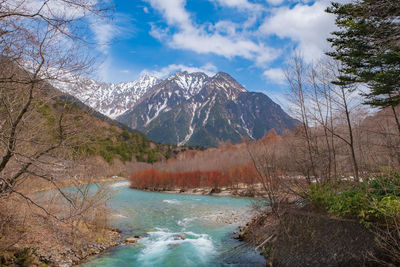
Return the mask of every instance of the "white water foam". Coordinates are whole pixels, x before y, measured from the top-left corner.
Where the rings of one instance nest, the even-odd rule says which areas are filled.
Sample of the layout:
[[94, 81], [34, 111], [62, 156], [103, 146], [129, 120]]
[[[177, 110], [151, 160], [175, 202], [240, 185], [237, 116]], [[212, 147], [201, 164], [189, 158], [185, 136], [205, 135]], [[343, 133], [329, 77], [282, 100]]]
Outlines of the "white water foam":
[[113, 188], [124, 187], [128, 187], [130, 186], [130, 182], [126, 181], [122, 181], [124, 182], [120, 182], [114, 183], [110, 185], [109, 186]]
[[112, 214], [112, 216], [119, 218], [129, 218], [127, 216], [120, 214]]
[[181, 202], [176, 199], [167, 199], [163, 200], [164, 203], [173, 204], [181, 204], [179, 203]]
[[210, 259], [214, 252], [215, 251], [213, 243], [210, 237], [206, 234], [198, 234], [191, 232], [170, 232], [159, 229], [154, 232], [148, 232], [149, 236], [139, 241], [144, 247], [138, 258], [139, 261], [147, 265], [159, 264], [171, 251], [171, 249], [178, 248], [182, 246], [192, 247], [190, 248], [197, 253], [194, 254], [201, 261], [205, 259]]
[[189, 218], [185, 218], [181, 220], [178, 220], [177, 224], [180, 226], [183, 226], [184, 228], [188, 226], [188, 224], [197, 219], [199, 218], [195, 217], [187, 217]]

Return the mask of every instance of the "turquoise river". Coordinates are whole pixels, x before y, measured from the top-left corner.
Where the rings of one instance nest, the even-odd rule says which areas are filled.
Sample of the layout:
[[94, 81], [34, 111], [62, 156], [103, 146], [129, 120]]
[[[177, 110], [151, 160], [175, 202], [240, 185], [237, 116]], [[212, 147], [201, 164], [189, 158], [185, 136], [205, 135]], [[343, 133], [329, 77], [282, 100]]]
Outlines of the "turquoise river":
[[242, 243], [232, 238], [238, 226], [244, 224], [251, 216], [251, 210], [252, 200], [245, 198], [219, 197], [195, 195], [172, 194], [148, 192], [129, 189], [127, 182], [121, 181], [108, 185], [116, 191], [111, 201], [113, 226], [123, 229], [123, 235], [127, 237], [138, 235], [145, 236], [136, 243], [128, 245], [121, 245], [111, 249], [98, 256], [90, 259], [82, 265], [86, 267], [97, 266], [208, 266], [265, 266], [264, 258]]

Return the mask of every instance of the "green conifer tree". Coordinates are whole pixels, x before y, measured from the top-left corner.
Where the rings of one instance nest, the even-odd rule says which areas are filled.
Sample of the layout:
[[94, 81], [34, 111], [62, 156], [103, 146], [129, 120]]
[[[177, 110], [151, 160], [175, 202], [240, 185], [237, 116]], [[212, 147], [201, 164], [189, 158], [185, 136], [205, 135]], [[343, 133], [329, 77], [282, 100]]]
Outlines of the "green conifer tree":
[[369, 92], [362, 94], [365, 98], [365, 103], [372, 106], [382, 108], [390, 107], [392, 109], [400, 136], [400, 125], [399, 116], [396, 112], [396, 106], [400, 104], [400, 0], [359, 0], [351, 3], [342, 4], [336, 3], [332, 3], [331, 7], [326, 11], [336, 15], [336, 23], [338, 30], [333, 33], [333, 37], [328, 39], [334, 49], [334, 51], [327, 54], [342, 63], [341, 70], [341, 74], [335, 84], [351, 88], [354, 83], [364, 83], [369, 87]]

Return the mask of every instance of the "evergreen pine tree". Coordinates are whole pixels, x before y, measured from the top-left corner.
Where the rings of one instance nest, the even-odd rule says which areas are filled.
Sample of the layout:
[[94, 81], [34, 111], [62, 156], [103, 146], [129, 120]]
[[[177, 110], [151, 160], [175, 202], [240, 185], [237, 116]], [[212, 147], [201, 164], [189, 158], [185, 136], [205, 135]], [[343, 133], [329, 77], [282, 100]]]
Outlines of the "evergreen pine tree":
[[342, 73], [334, 83], [341, 86], [351, 87], [354, 83], [364, 83], [369, 87], [370, 91], [364, 94], [366, 104], [376, 107], [384, 108], [390, 107], [393, 111], [400, 136], [400, 126], [399, 117], [396, 111], [396, 106], [400, 104], [400, 0], [360, 0], [354, 2], [345, 4], [333, 3], [326, 11], [336, 15], [336, 24], [339, 29], [333, 33], [333, 37], [328, 39], [334, 49], [334, 51], [327, 54], [342, 63], [341, 72]]

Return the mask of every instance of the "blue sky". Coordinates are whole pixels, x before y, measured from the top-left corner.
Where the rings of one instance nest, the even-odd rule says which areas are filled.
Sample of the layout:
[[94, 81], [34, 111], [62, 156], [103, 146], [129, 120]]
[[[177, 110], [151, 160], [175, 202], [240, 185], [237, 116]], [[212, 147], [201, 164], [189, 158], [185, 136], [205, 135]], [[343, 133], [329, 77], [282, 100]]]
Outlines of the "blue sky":
[[92, 27], [98, 44], [97, 48], [103, 60], [98, 75], [99, 80], [110, 82], [132, 81], [145, 73], [156, 75], [162, 78], [177, 71], [203, 71], [211, 75], [219, 71], [223, 71], [229, 73], [250, 91], [262, 91], [279, 102], [286, 90], [286, 86], [283, 71], [286, 62], [295, 49], [299, 50], [308, 62], [316, 60], [330, 47], [326, 41], [328, 34], [334, 30], [334, 18], [323, 11], [330, 3], [326, 0], [202, 0], [114, 0], [115, 12], [113, 21], [96, 22]]

